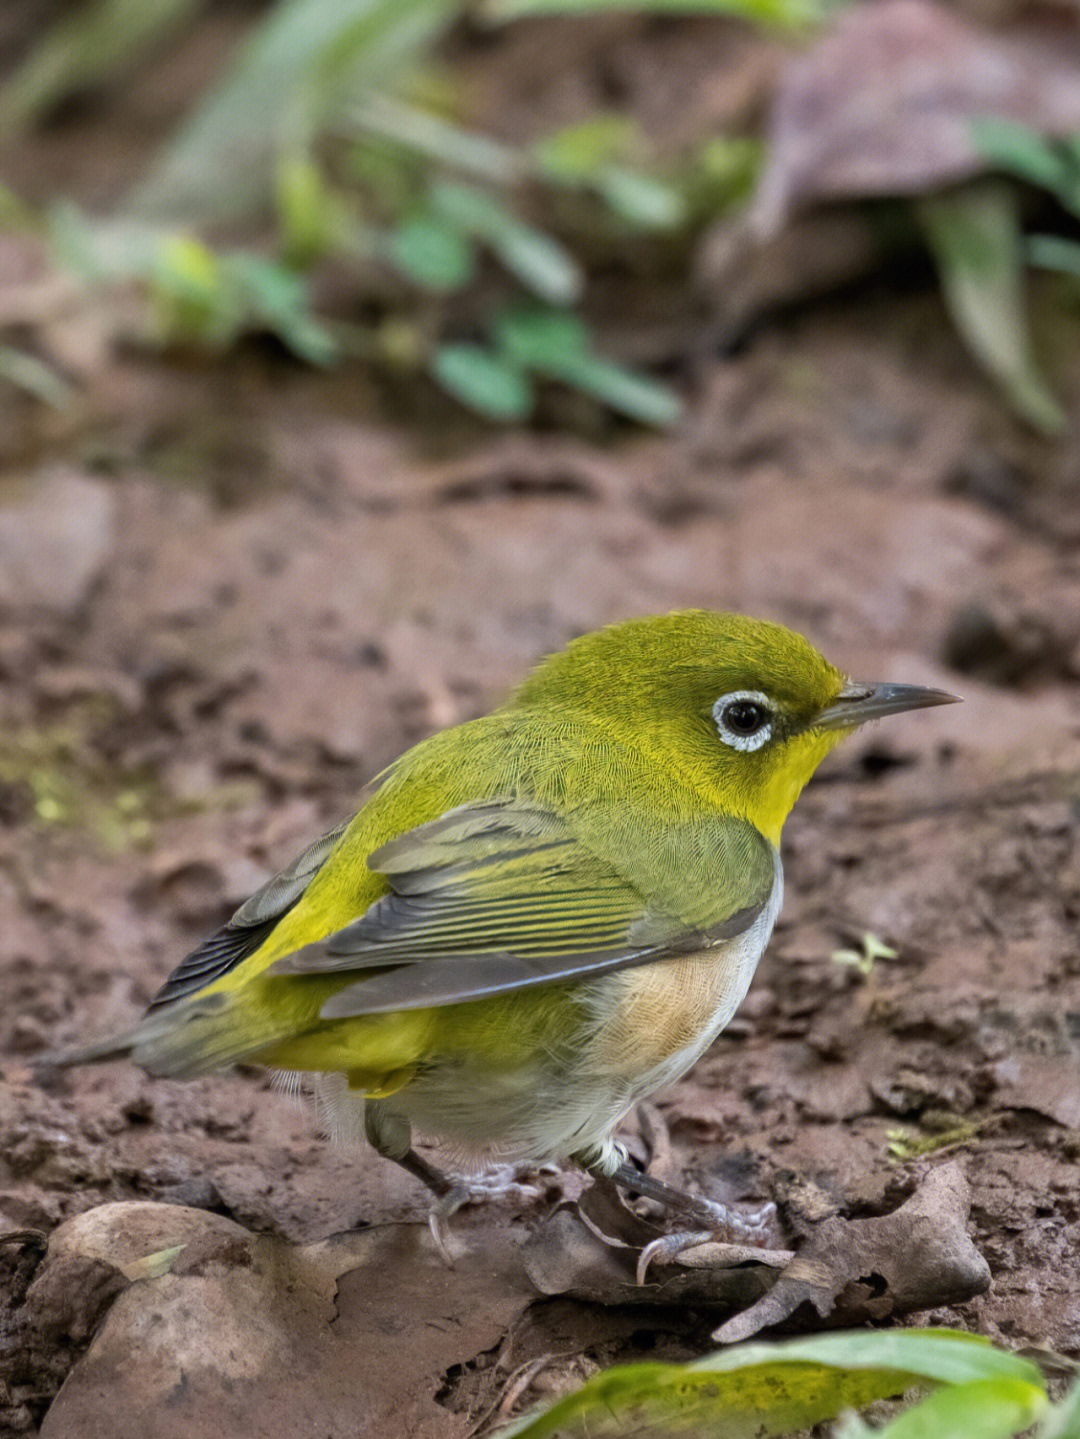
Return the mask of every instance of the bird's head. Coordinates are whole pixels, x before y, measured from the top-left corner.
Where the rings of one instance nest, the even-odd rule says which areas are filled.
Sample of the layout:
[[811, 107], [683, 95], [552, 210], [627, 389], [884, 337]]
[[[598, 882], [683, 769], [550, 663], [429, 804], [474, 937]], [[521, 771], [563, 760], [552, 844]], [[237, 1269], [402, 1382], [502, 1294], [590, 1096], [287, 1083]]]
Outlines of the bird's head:
[[627, 621], [581, 637], [547, 660], [521, 685], [512, 702], [515, 706], [558, 708], [569, 714], [586, 715], [663, 763], [690, 775], [725, 811], [746, 817], [776, 843], [788, 812], [819, 763], [841, 739], [865, 722], [917, 708], [952, 702], [956, 698], [942, 691], [895, 683], [851, 681], [799, 634], [775, 623], [698, 609]]

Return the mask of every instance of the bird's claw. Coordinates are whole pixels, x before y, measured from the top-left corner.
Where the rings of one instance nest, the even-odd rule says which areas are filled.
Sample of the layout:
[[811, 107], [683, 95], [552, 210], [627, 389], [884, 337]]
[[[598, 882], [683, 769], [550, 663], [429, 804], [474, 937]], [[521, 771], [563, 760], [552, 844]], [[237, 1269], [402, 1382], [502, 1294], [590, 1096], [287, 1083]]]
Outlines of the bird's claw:
[[518, 1171], [508, 1165], [499, 1165], [467, 1179], [454, 1179], [429, 1210], [428, 1223], [436, 1250], [449, 1269], [455, 1265], [450, 1251], [448, 1221], [462, 1206], [475, 1201], [482, 1202], [494, 1199], [510, 1200], [515, 1203], [525, 1205], [542, 1197], [543, 1189], [539, 1186], [517, 1180], [514, 1176]]
[[735, 1209], [717, 1201], [695, 1197], [690, 1217], [708, 1223], [709, 1229], [682, 1230], [662, 1236], [646, 1245], [640, 1253], [636, 1268], [636, 1284], [644, 1285], [651, 1263], [670, 1264], [683, 1252], [709, 1242], [716, 1243], [762, 1246], [767, 1242], [769, 1227], [776, 1213], [776, 1205], [770, 1201], [752, 1210]]
[[437, 1252], [449, 1270], [454, 1268], [454, 1260], [449, 1248], [448, 1237], [448, 1221], [472, 1196], [472, 1192], [466, 1184], [456, 1183], [430, 1208], [428, 1216], [428, 1225]]
[[649, 1266], [655, 1261], [663, 1264], [670, 1263], [684, 1250], [708, 1242], [713, 1236], [713, 1230], [704, 1231], [682, 1231], [662, 1236], [647, 1244], [641, 1251], [637, 1261], [636, 1272], [636, 1283], [639, 1287], [644, 1285]]

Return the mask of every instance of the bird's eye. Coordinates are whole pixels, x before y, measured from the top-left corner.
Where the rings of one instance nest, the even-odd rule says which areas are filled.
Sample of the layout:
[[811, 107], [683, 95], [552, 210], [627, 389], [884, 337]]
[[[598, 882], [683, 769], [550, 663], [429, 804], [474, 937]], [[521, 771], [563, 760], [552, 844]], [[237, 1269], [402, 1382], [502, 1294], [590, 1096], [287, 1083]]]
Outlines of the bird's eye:
[[745, 752], [757, 750], [772, 737], [773, 706], [764, 694], [754, 691], [739, 691], [721, 697], [713, 707], [713, 715], [721, 741], [736, 749]]

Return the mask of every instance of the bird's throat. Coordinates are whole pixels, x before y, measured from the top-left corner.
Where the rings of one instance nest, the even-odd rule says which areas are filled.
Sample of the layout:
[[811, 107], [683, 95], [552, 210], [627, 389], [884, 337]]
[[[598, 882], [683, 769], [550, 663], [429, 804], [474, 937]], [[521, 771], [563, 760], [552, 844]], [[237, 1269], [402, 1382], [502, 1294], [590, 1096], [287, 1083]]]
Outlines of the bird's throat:
[[822, 761], [843, 737], [843, 733], [834, 731], [807, 731], [788, 740], [775, 765], [762, 784], [755, 786], [752, 794], [747, 797], [745, 816], [775, 845], [779, 846], [783, 825], [806, 784]]

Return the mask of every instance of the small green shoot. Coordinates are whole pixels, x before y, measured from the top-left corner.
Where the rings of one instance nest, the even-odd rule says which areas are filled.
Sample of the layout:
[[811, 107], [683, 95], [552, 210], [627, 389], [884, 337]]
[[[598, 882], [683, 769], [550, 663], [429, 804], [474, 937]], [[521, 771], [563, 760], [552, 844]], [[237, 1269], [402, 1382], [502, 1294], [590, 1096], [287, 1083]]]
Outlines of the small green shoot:
[[898, 951], [887, 944], [871, 931], [865, 931], [860, 939], [858, 948], [838, 948], [831, 953], [830, 958], [833, 963], [852, 967], [865, 976], [869, 976], [879, 959], [893, 960], [898, 958]]
[[887, 1143], [886, 1152], [889, 1159], [898, 1163], [920, 1158], [967, 1143], [982, 1134], [993, 1121], [991, 1118], [978, 1121], [970, 1121], [926, 1135], [917, 1135], [907, 1128], [894, 1128], [887, 1131]]

